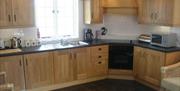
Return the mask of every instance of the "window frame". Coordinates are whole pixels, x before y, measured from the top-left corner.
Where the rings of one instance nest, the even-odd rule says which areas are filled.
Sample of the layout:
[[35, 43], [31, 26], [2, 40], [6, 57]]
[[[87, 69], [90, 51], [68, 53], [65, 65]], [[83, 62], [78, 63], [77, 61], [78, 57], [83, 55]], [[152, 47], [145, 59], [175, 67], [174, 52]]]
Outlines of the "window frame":
[[[79, 4], [79, 0], [72, 0], [74, 4], [74, 7], [73, 12], [74, 10], [73, 15], [74, 13], [73, 18], [73, 34], [71, 35], [69, 35], [69, 38], [72, 39], [78, 39], [80, 37], [79, 34], [79, 28], [80, 30], [79, 23], [79, 9], [80, 5]], [[55, 31], [54, 29], [55, 34], [51, 35], [53, 36], [40, 36], [40, 39], [57, 39], [58, 37], [63, 38], [63, 36], [66, 36], [68, 35], [62, 35], [62, 36], [60, 35], [55, 35], [58, 34], [58, 30], [59, 31], [57, 27], [58, 25], [57, 21], [58, 13], [54, 13], [55, 15], [54, 16], [54, 20], [53, 20], [55, 24], [54, 23], [55, 27]], [[41, 35], [41, 29], [40, 31], [37, 24], [36, 9], [36, 5], [37, 7], [36, 2], [33, 3], [35, 3], [34, 8], [35, 6], [35, 24], [39, 31], [40, 35]], [[53, 0], [53, 10], [51, 10], [57, 12], [58, 11], [57, 4], [56, 5], [57, 1], [58, 0]]]

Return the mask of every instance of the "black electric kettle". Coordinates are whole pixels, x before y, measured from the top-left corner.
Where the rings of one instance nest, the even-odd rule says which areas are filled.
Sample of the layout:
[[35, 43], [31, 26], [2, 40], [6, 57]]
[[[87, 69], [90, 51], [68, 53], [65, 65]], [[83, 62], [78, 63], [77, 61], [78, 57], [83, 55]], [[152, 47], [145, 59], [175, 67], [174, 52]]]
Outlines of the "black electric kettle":
[[89, 29], [84, 29], [84, 41], [89, 42], [93, 41], [94, 36], [91, 29], [87, 28]]

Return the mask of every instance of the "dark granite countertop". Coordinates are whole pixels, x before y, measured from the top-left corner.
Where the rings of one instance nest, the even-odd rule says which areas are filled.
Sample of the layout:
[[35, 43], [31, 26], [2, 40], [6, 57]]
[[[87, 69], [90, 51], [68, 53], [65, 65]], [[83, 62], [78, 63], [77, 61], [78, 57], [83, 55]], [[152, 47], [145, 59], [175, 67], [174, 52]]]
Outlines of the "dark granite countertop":
[[165, 53], [173, 52], [180, 51], [180, 47], [176, 47], [166, 48], [152, 45], [147, 43], [142, 43], [136, 42], [135, 41], [134, 46], [139, 46], [144, 48], [148, 48], [154, 50], [162, 52], [167, 52]]
[[59, 44], [49, 44], [36, 47], [22, 48], [21, 50], [23, 51], [19, 52], [6, 54], [0, 54], [0, 57], [5, 56], [21, 55], [26, 54], [34, 53], [45, 52], [50, 51], [63, 50], [67, 49], [78, 48], [87, 47], [100, 45], [111, 44], [116, 44], [114, 43], [123, 44], [131, 44], [135, 46], [138, 46], [151, 49], [163, 52], [173, 52], [180, 51], [180, 47], [169, 48], [165, 48], [149, 45], [151, 44], [143, 43], [139, 43], [138, 41], [134, 40], [95, 40], [91, 42], [88, 42], [88, 45], [72, 46], [62, 46]]

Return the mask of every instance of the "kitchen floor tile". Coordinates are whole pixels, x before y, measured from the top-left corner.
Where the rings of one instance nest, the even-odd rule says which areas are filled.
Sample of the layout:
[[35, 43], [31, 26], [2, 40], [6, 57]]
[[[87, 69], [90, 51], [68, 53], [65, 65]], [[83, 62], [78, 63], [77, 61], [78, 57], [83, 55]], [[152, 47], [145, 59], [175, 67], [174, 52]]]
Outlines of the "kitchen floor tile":
[[102, 80], [98, 81], [85, 84], [74, 86], [66, 88], [55, 90], [53, 91], [157, 91], [155, 90], [150, 88], [135, 81], [124, 80], [110, 79], [105, 79], [107, 80]]

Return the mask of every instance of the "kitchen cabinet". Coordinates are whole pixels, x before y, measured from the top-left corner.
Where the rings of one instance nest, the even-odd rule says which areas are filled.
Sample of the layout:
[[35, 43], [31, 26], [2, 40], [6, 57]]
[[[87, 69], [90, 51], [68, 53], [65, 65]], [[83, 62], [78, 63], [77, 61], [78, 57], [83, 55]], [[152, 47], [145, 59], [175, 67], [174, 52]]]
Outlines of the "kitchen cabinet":
[[12, 2], [13, 6], [13, 13], [12, 18], [14, 19], [13, 21], [13, 25], [16, 26], [26, 26], [24, 27], [29, 26], [34, 26], [34, 0], [12, 0], [13, 4]]
[[71, 51], [74, 59], [73, 59], [76, 63], [75, 62], [76, 66], [75, 64], [76, 68], [77, 80], [87, 79], [88, 77], [88, 72], [87, 74], [88, 70], [88, 64], [90, 60], [90, 48], [78, 48], [76, 49], [72, 49]]
[[106, 7], [113, 8], [119, 8], [117, 7], [122, 8], [127, 8], [125, 7], [130, 8], [137, 8], [137, 5], [136, 0], [103, 0], [103, 7], [104, 7], [108, 8]]
[[179, 0], [138, 0], [138, 8], [139, 6], [138, 15], [139, 23], [148, 24], [164, 25], [167, 26], [179, 26], [180, 24], [180, 11], [179, 13], [180, 6], [176, 4], [180, 2]]
[[146, 64], [146, 54], [144, 50], [144, 48], [136, 47], [134, 49], [134, 69], [133, 67], [135, 77], [139, 79], [144, 80], [145, 78]]
[[54, 74], [55, 84], [59, 84], [63, 83], [70, 82], [76, 79], [76, 73], [75, 73], [76, 71], [75, 66], [76, 68], [75, 64], [77, 63], [73, 60], [73, 56], [70, 52], [70, 50], [64, 50], [60, 51], [55, 51], [54, 54]]
[[92, 77], [105, 76], [107, 75], [108, 67], [108, 55], [109, 49], [107, 45], [102, 45], [104, 46], [99, 46], [91, 47], [90, 54], [91, 58], [90, 62], [91, 61], [90, 65], [91, 69], [89, 71], [89, 76]]
[[59, 51], [54, 52], [54, 68], [55, 78], [55, 82], [56, 84], [60, 83], [59, 84], [67, 82], [70, 82], [76, 80], [80, 80], [87, 79], [88, 75], [87, 77], [88, 67], [88, 62], [90, 61], [90, 57], [89, 52], [90, 54], [89, 48], [79, 48], [75, 49]]
[[104, 9], [104, 13], [113, 14], [128, 15], [135, 15], [136, 17], [137, 13], [137, 9], [138, 11], [137, 6], [137, 0], [101, 0], [103, 1], [102, 5]]
[[34, 26], [34, 0], [1, 0], [0, 3], [0, 27], [21, 27]]
[[3, 72], [1, 73], [5, 73], [6, 77], [6, 82], [14, 85], [15, 91], [20, 91], [25, 89], [25, 85], [24, 74], [23, 65], [23, 61], [22, 56], [9, 56], [7, 57], [0, 57], [0, 73]]
[[151, 84], [159, 87], [160, 86], [161, 78], [161, 70], [160, 70], [163, 65], [164, 67], [165, 61], [165, 53], [149, 49], [139, 47], [135, 47], [134, 50], [134, 73], [136, 78], [147, 82]]
[[12, 0], [0, 0], [0, 27], [2, 27], [6, 26], [11, 25], [12, 21], [11, 23], [11, 12], [12, 14], [11, 10], [11, 6], [12, 8], [10, 1]]
[[44, 52], [42, 53], [37, 53], [24, 55], [24, 59], [25, 73], [26, 87], [27, 89], [31, 89], [44, 86], [52, 85], [53, 83], [54, 77], [53, 72], [54, 74], [53, 67], [53, 53], [51, 52]]
[[84, 0], [83, 2], [84, 8], [83, 6], [84, 10], [84, 20], [85, 24], [93, 24], [102, 23], [103, 21], [103, 11], [102, 4], [102, 0]]
[[164, 67], [165, 59], [165, 53], [161, 52], [148, 49], [145, 51], [147, 52], [145, 58], [146, 56], [146, 70], [145, 79], [146, 81], [151, 83], [152, 84], [157, 85], [155, 86], [160, 86], [161, 78], [161, 70], [160, 70], [163, 65]]

